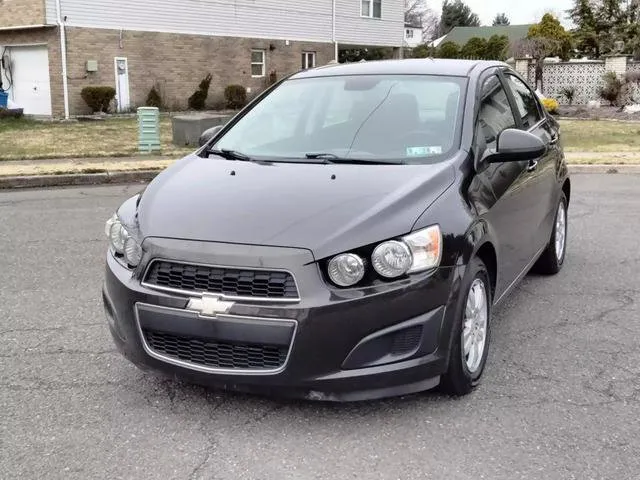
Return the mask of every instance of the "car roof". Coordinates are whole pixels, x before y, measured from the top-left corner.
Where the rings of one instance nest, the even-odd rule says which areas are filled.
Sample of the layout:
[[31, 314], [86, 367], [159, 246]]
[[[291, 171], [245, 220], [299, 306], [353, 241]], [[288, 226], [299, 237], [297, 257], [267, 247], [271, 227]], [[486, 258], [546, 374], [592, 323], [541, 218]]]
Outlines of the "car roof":
[[400, 75], [433, 75], [467, 77], [472, 77], [491, 67], [509, 67], [506, 63], [494, 61], [447, 59], [438, 59], [425, 58], [421, 59], [385, 60], [338, 64], [332, 64], [296, 73], [291, 78], [304, 78], [353, 75], [387, 75], [391, 74]]

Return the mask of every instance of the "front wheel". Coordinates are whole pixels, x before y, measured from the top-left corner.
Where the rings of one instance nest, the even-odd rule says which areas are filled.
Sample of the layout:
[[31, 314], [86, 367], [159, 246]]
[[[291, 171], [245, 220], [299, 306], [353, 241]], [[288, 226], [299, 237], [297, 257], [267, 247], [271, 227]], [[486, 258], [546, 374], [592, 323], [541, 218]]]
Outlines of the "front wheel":
[[565, 260], [568, 225], [567, 204], [566, 196], [562, 192], [556, 212], [555, 221], [553, 230], [550, 241], [545, 250], [535, 265], [533, 270], [538, 273], [548, 275], [552, 275], [557, 273], [561, 270]]
[[462, 302], [458, 304], [455, 324], [453, 328], [453, 341], [449, 361], [449, 367], [447, 373], [443, 375], [441, 385], [444, 391], [453, 395], [465, 395], [471, 392], [479, 383], [484, 370], [489, 350], [491, 314], [492, 310], [491, 284], [486, 266], [479, 258], [474, 258], [470, 263], [461, 288]]

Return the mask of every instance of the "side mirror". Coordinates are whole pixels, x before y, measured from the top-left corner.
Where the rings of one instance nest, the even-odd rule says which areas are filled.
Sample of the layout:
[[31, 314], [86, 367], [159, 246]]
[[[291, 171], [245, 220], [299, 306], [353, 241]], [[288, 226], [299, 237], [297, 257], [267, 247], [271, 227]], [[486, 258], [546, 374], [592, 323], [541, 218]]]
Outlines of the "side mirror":
[[200, 147], [204, 146], [209, 141], [222, 129], [221, 125], [206, 129], [200, 136], [198, 141]]
[[533, 160], [542, 156], [547, 152], [547, 145], [538, 137], [528, 132], [516, 129], [506, 129], [498, 136], [497, 147], [495, 150], [488, 150], [485, 154], [483, 161], [489, 163], [495, 163], [525, 161]]

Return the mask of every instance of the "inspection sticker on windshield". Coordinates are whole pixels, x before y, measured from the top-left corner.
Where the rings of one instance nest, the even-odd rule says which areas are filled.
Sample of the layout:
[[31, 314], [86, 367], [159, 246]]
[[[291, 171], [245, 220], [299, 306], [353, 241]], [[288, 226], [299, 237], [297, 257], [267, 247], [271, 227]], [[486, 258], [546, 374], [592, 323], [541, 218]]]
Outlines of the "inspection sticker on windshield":
[[424, 146], [420, 147], [406, 147], [406, 156], [420, 156], [435, 155], [442, 154], [442, 146]]

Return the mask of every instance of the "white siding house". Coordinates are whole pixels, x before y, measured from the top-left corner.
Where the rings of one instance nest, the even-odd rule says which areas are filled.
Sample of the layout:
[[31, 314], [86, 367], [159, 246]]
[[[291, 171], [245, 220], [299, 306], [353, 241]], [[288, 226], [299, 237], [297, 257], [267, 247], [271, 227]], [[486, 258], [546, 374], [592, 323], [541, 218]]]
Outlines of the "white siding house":
[[[236, 84], [244, 86], [251, 95], [283, 77], [298, 70], [323, 65], [338, 59], [340, 49], [359, 47], [393, 47], [398, 55], [405, 44], [404, 0], [28, 0], [39, 5], [40, 19], [26, 30], [16, 23], [16, 33], [11, 26], [0, 29], [0, 48], [11, 61], [18, 78], [29, 79], [13, 89], [30, 111], [57, 116], [90, 113], [80, 94], [85, 86], [113, 86], [116, 90], [116, 110], [126, 111], [144, 104], [152, 87], [162, 89], [164, 106], [173, 110], [187, 108], [187, 101], [204, 77], [212, 77], [206, 108], [217, 108], [225, 104], [223, 93], [226, 86]], [[0, 21], [4, 12], [8, 18], [14, 16], [0, 0]], [[37, 58], [32, 53], [34, 44], [40, 47]]]
[[[333, 0], [308, 0], [296, 2], [289, 0], [66, 0], [60, 0], [62, 13], [68, 27], [95, 28], [237, 37], [277, 39], [297, 41], [333, 42]], [[335, 26], [337, 42], [352, 45], [383, 46], [401, 46], [403, 41], [404, 11], [404, 0], [335, 0]], [[47, 22], [54, 24], [56, 20], [55, 0], [47, 0]], [[362, 5], [371, 2], [370, 14], [366, 16], [366, 8]], [[380, 10], [380, 16], [374, 16]]]
[[423, 43], [423, 32], [421, 26], [416, 26], [409, 24], [405, 24], [405, 32], [404, 36], [405, 40], [405, 46], [410, 48], [414, 48]]

